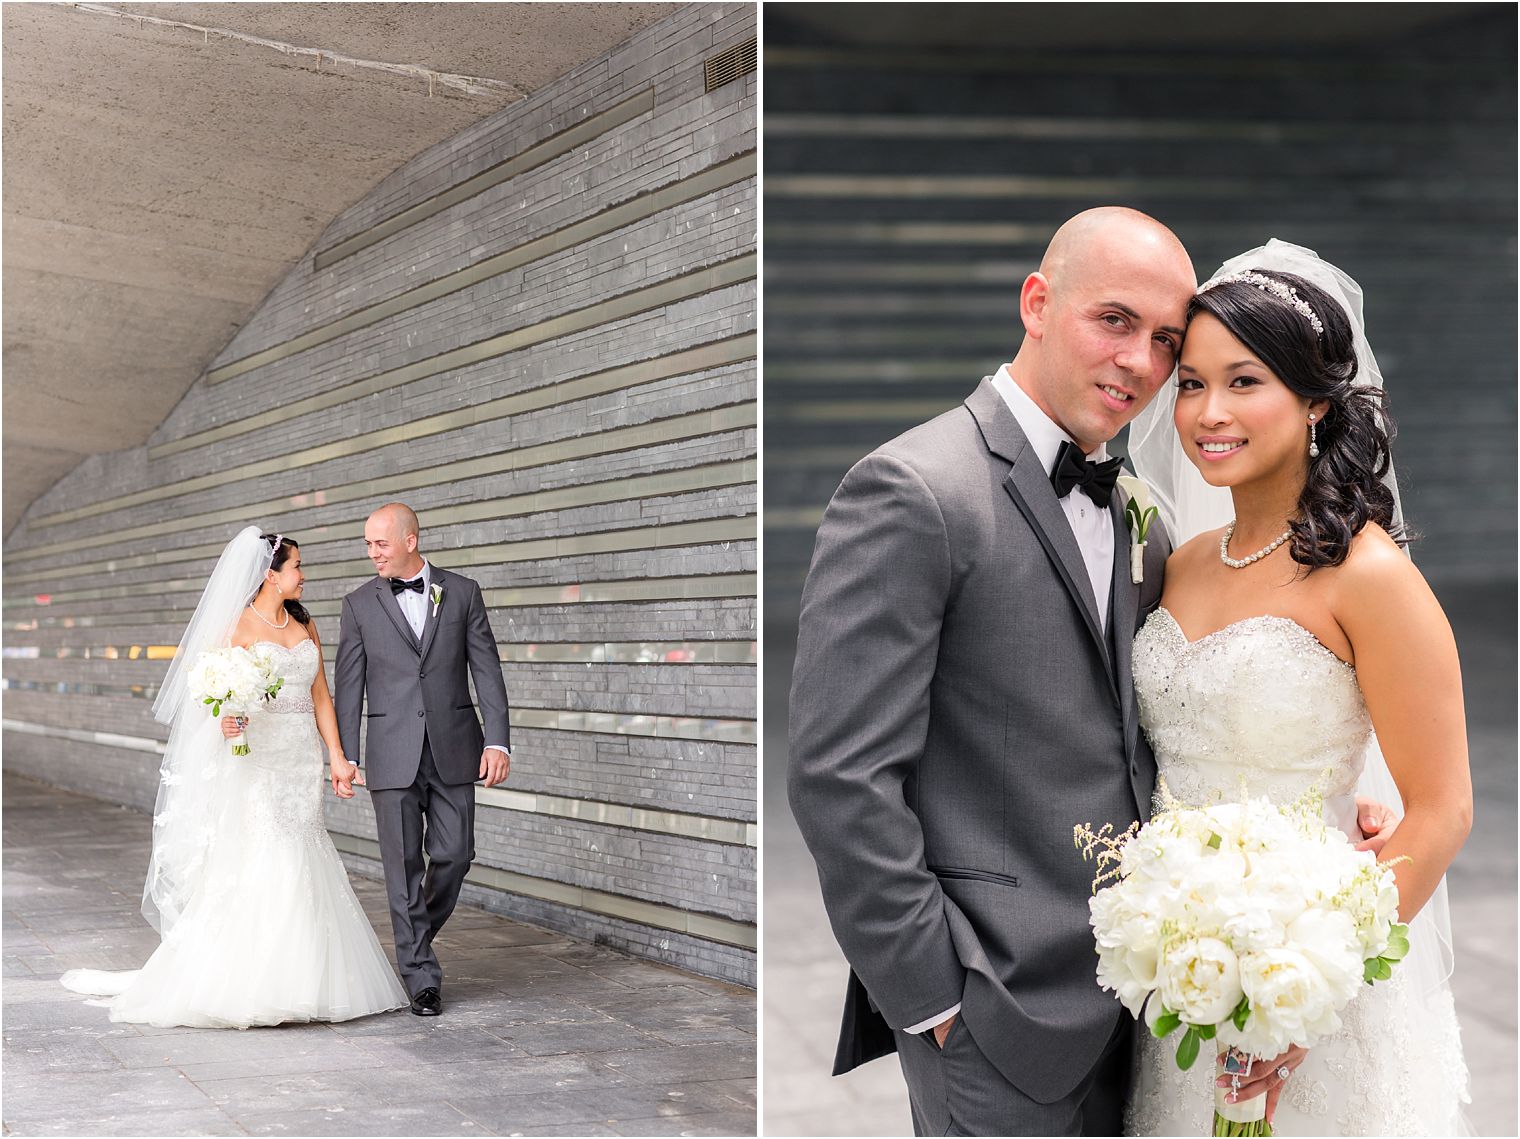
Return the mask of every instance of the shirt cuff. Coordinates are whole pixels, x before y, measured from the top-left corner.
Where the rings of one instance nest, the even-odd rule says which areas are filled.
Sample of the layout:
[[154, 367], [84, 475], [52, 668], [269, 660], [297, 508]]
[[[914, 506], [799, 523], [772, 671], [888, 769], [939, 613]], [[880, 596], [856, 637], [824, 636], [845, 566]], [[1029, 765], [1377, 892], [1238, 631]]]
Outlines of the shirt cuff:
[[938, 1015], [929, 1018], [903, 1030], [907, 1034], [920, 1034], [938, 1025], [953, 1016], [958, 1014], [962, 1006], [958, 1001], [953, 1007]]
[[486, 744], [484, 749], [491, 750], [496, 750], [501, 752], [511, 759], [511, 753], [509, 748], [501, 745], [493, 744]]

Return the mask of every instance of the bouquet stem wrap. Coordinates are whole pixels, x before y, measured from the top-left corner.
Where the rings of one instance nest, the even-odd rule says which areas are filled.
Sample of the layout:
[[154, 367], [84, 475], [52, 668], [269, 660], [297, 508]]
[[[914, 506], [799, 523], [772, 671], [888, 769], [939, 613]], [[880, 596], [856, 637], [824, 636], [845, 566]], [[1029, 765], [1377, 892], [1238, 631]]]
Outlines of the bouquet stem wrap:
[[[1215, 1086], [1215, 1109], [1213, 1135], [1217, 1137], [1224, 1136], [1271, 1136], [1273, 1131], [1265, 1119], [1267, 1098], [1263, 1095], [1235, 1103], [1228, 1103], [1225, 1098], [1230, 1089]], [[1222, 1058], [1229, 1050], [1229, 1046], [1220, 1042], [1217, 1050]]]

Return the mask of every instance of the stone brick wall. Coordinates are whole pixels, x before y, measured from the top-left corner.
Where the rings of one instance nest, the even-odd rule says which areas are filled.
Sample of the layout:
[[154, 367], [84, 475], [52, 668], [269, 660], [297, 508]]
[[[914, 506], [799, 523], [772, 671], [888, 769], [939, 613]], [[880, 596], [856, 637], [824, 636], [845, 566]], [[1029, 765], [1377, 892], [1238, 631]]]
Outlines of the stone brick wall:
[[[337, 218], [220, 354], [145, 446], [90, 458], [36, 501], [5, 546], [5, 763], [24, 773], [139, 808], [152, 807], [163, 728], [150, 718], [151, 699], [205, 576], [226, 539], [249, 522], [299, 538], [308, 572], [306, 596], [331, 660], [340, 598], [371, 574], [360, 536], [366, 513], [394, 498], [417, 509], [431, 558], [482, 583], [514, 711], [514, 767], [505, 791], [481, 792], [472, 902], [729, 980], [755, 982], [756, 75], [704, 91], [703, 60], [756, 35], [751, 4], [692, 4], [540, 92], [416, 157]], [[328, 804], [330, 828], [356, 870], [373, 871], [373, 818], [366, 796]]]

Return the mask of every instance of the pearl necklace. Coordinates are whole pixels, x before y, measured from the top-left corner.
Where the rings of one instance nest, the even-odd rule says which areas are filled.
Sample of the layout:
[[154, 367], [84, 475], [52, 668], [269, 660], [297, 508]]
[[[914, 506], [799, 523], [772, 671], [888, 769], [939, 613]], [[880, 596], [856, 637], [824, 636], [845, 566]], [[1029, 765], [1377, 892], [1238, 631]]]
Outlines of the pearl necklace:
[[288, 609], [285, 614], [285, 620], [282, 624], [276, 625], [262, 614], [252, 603], [247, 607], [251, 610], [267, 625], [277, 630], [286, 628], [290, 620], [290, 615]]
[[1286, 542], [1292, 535], [1291, 527], [1266, 546], [1252, 554], [1242, 559], [1231, 558], [1228, 554], [1228, 546], [1235, 529], [1236, 522], [1232, 520], [1226, 528], [1221, 538], [1219, 547], [1221, 561], [1230, 568], [1241, 569], [1269, 555]]

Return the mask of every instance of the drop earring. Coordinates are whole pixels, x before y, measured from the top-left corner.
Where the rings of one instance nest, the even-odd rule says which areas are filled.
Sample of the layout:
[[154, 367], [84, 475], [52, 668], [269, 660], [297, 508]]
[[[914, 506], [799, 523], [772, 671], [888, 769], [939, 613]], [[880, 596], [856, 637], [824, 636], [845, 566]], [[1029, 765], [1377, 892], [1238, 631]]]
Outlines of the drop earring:
[[1316, 440], [1315, 416], [1312, 413], [1309, 417], [1310, 437], [1310, 441], [1308, 452], [1310, 459], [1317, 458], [1320, 452]]

